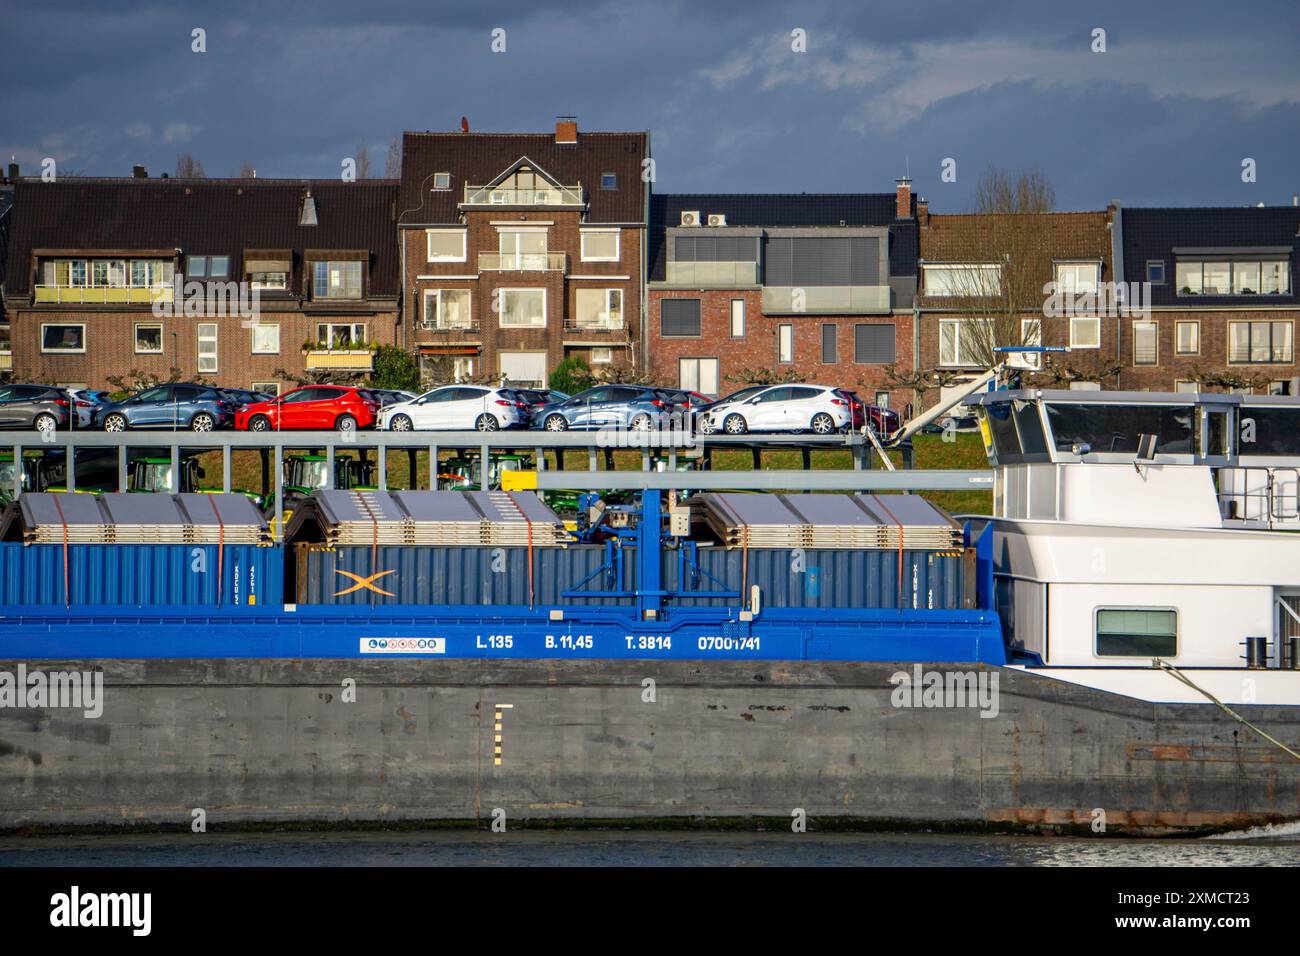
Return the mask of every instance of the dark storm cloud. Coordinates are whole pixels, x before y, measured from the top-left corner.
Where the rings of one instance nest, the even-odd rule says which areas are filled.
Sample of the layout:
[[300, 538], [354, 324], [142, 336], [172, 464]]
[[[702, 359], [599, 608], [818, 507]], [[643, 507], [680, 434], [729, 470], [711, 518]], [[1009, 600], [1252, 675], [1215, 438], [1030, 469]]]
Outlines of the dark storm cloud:
[[[0, 149], [33, 170], [45, 155], [83, 174], [125, 174], [136, 161], [165, 172], [182, 152], [194, 152], [211, 175], [230, 175], [247, 159], [265, 176], [332, 176], [361, 143], [381, 169], [387, 143], [402, 129], [454, 129], [465, 114], [476, 130], [545, 130], [557, 113], [575, 113], [586, 129], [650, 129], [661, 191], [886, 191], [906, 168], [937, 211], [967, 208], [971, 185], [985, 166], [1040, 169], [1054, 182], [1062, 208], [1098, 208], [1114, 196], [1132, 204], [1283, 203], [1300, 187], [1300, 15], [1291, 1], [1229, 5], [1101, 3], [1061, 10], [1038, 1], [852, 4], [720, 1], [715, 3], [552, 2], [238, 3], [123, 3], [0, 4], [0, 70], [4, 93]], [[1258, 162], [1259, 183], [1240, 183], [1240, 162], [1247, 156]], [[790, 52], [790, 30], [807, 30], [808, 53]], [[206, 28], [208, 53], [190, 52], [190, 31]], [[490, 30], [507, 30], [507, 53], [490, 52]], [[939, 182], [940, 162], [957, 160], [958, 182]], [[1090, 52], [1091, 30], [1106, 29], [1107, 53]]]

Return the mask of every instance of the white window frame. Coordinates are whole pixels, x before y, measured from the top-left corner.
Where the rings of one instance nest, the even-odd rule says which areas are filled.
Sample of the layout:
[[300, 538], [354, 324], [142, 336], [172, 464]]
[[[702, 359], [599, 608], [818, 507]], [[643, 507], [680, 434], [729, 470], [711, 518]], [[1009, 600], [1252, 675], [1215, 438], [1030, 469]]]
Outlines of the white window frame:
[[277, 382], [253, 382], [249, 384], [253, 391], [269, 394], [278, 397], [280, 393], [281, 385]]
[[[1187, 394], [1196, 393], [1199, 389], [1198, 383], [1193, 380], [1176, 379], [1174, 385], [1174, 390], [1176, 393]], [[1186, 385], [1191, 386], [1190, 390], [1179, 387]]]
[[[456, 229], [426, 229], [426, 254], [428, 262], [467, 262], [467, 229], [460, 228]], [[435, 234], [442, 235], [459, 235], [461, 242], [461, 251], [459, 256], [435, 255], [432, 249], [432, 239]]]
[[[581, 261], [588, 262], [616, 262], [620, 260], [621, 248], [621, 240], [620, 229], [581, 229], [580, 234], [580, 251]], [[613, 235], [615, 243], [614, 254], [610, 256], [596, 256], [588, 255], [587, 248], [587, 239], [589, 235]]]
[[[968, 323], [987, 321], [979, 319], [944, 318], [939, 320], [939, 363], [941, 367], [952, 368], [964, 368], [979, 367], [983, 364], [980, 359], [972, 355], [963, 344], [964, 333]], [[956, 326], [956, 354], [950, 359], [945, 359], [943, 352], [943, 328], [945, 326]]]
[[[466, 331], [474, 328], [473, 308], [473, 294], [471, 289], [445, 288], [423, 289], [423, 300], [424, 310], [422, 320], [422, 328], [429, 329], [452, 330], [460, 329]], [[464, 323], [453, 325], [449, 324], [443, 325], [439, 324], [439, 319], [443, 312], [442, 307], [443, 293], [463, 294], [467, 297], [466, 316]], [[429, 308], [431, 300], [436, 302], [436, 314], [431, 317]]]
[[[584, 329], [619, 329], [623, 327], [623, 289], [618, 287], [600, 289], [575, 289], [573, 323], [575, 328]], [[600, 314], [605, 317], [605, 321], [597, 323], [583, 323], [579, 321], [577, 304], [579, 298], [584, 292], [589, 294], [594, 292], [604, 293], [604, 307]], [[619, 301], [618, 314], [619, 318], [616, 324], [611, 317], [614, 312], [611, 299], [617, 294]]]
[[[196, 328], [196, 370], [200, 373], [214, 373], [219, 371], [219, 328], [218, 323], [197, 323]], [[205, 343], [211, 343], [212, 347], [211, 352], [205, 352], [204, 347]], [[210, 360], [210, 364], [205, 364], [205, 360]]]
[[778, 329], [778, 335], [777, 358], [778, 364], [793, 364], [794, 346], [794, 324], [779, 324]]
[[[718, 394], [721, 388], [721, 371], [720, 360], [716, 357], [706, 357], [682, 357], [678, 359], [678, 387], [684, 390], [696, 391], [707, 394]], [[704, 388], [701, 382], [702, 363], [712, 363], [715, 388], [710, 389]], [[694, 369], [694, 384], [688, 384], [688, 377], [685, 370], [689, 367]]]
[[[250, 288], [262, 291], [288, 291], [288, 274], [284, 272], [259, 272], [250, 274]], [[279, 277], [278, 282], [267, 278], [257, 278], [260, 277]]]
[[[922, 263], [922, 295], [953, 298], [972, 297], [988, 297], [1001, 294], [1002, 266], [995, 262], [971, 262], [967, 263]], [[961, 273], [972, 273], [971, 286], [968, 290], [946, 291], [935, 291], [930, 288], [930, 278], [942, 275], [956, 275]], [[974, 279], [974, 275], [986, 275], [991, 272], [996, 273], [997, 280], [995, 288], [984, 288], [983, 284], [989, 282], [987, 278]]]
[[[160, 322], [142, 322], [133, 324], [133, 346], [134, 354], [164, 354], [164, 325]], [[157, 329], [159, 333], [159, 345], [157, 349], [140, 349], [139, 331], [143, 328]]]
[[452, 356], [452, 373], [453, 381], [458, 383], [472, 379], [475, 374], [474, 370], [478, 359], [476, 355]]
[[[1169, 606], [1130, 606], [1102, 605], [1094, 607], [1093, 612], [1092, 655], [1094, 659], [1107, 660], [1131, 660], [1143, 658], [1143, 654], [1100, 654], [1098, 647], [1100, 613], [1107, 611], [1128, 611], [1172, 613], [1174, 617], [1174, 634], [1175, 646], [1174, 653], [1166, 656], [1170, 658], [1177, 658], [1182, 648], [1181, 635], [1181, 616], [1177, 607]], [[1149, 659], [1151, 655], [1145, 655]]]
[[[1021, 345], [1039, 347], [1043, 346], [1042, 337], [1042, 318], [1023, 318], [1021, 322]], [[1034, 369], [1040, 369], [1042, 366], [1043, 352], [1026, 352], [1020, 354], [1021, 358]]]
[[591, 347], [590, 360], [592, 364], [611, 364], [613, 361], [613, 347]]
[[[1175, 355], [1200, 355], [1200, 320], [1177, 320], [1175, 326]], [[1183, 349], [1181, 343], [1182, 339], [1181, 332], [1186, 327], [1190, 327], [1193, 331], [1193, 348], [1189, 350]]]
[[[1150, 367], [1159, 365], [1159, 326], [1157, 320], [1133, 320], [1132, 325], [1133, 359], [1134, 366]], [[1150, 361], [1140, 361], [1138, 354], [1138, 338], [1139, 326], [1150, 326], [1155, 339], [1154, 352], [1154, 359]]]
[[448, 172], [436, 172], [433, 177], [433, 184], [432, 189], [435, 191], [447, 191], [451, 189], [451, 174]]
[[[250, 354], [258, 355], [273, 354], [280, 354], [281, 348], [281, 331], [279, 323], [258, 322], [250, 324]], [[268, 330], [273, 328], [275, 341], [274, 348], [257, 348], [258, 330]]]
[[729, 327], [730, 337], [734, 339], [744, 339], [746, 327], [745, 300], [741, 298], [734, 298], [730, 300]]
[[[1151, 259], [1146, 261], [1145, 266], [1145, 278], [1147, 282], [1153, 285], [1163, 285], [1168, 283], [1168, 274], [1165, 260], [1161, 259]], [[1151, 278], [1151, 272], [1152, 266], [1158, 266], [1160, 270], [1161, 276], [1159, 280]]]
[[[1054, 263], [1054, 273], [1058, 290], [1063, 293], [1075, 295], [1087, 292], [1096, 293], [1100, 287], [1101, 277], [1101, 264], [1094, 260], [1061, 260]], [[1079, 273], [1088, 269], [1091, 274], [1090, 282], [1079, 283]]]
[[[44, 354], [85, 354], [87, 341], [87, 326], [85, 322], [50, 322], [40, 324], [40, 351]], [[59, 348], [49, 349], [45, 347], [45, 330], [50, 327], [79, 327], [81, 331], [81, 339], [82, 347], [78, 349], [69, 349]]]
[[[500, 294], [498, 320], [499, 327], [503, 329], [544, 328], [548, 327], [548, 302], [547, 289], [536, 287], [520, 287], [506, 288], [499, 288]], [[506, 302], [507, 294], [527, 294], [540, 294], [542, 298], [542, 321], [538, 323], [521, 324], [504, 322], [507, 313]]]
[[[353, 345], [348, 349], [339, 351], [360, 351], [356, 343], [368, 341], [367, 334], [367, 325], [363, 322], [348, 322], [344, 321], [330, 322], [315, 322], [316, 341], [325, 343], [327, 350], [335, 350], [333, 345], [334, 331], [336, 327], [348, 326]], [[326, 326], [327, 337], [323, 339], [319, 336], [320, 326]], [[359, 328], [360, 336], [358, 337], [356, 333]]]
[[[1070, 316], [1069, 321], [1069, 347], [1076, 350], [1091, 349], [1101, 349], [1101, 318], [1096, 316]], [[1095, 340], [1090, 344], [1081, 341], [1076, 335], [1076, 323], [1089, 323], [1096, 329]]]

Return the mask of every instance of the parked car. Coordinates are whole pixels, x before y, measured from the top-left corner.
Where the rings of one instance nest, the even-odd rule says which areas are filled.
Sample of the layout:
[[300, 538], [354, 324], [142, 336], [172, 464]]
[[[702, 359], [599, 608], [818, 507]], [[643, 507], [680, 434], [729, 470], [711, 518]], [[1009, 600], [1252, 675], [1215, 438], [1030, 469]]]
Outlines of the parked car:
[[378, 402], [363, 390], [352, 386], [315, 385], [299, 387], [275, 399], [243, 406], [235, 414], [235, 428], [241, 430], [262, 431], [304, 429], [336, 429], [340, 431], [352, 431], [373, 426], [377, 422]]
[[739, 436], [751, 431], [792, 432], [810, 430], [816, 434], [831, 434], [849, 425], [851, 421], [849, 402], [836, 388], [822, 385], [777, 385], [737, 400], [720, 402], [709, 410], [710, 428]]
[[241, 388], [222, 388], [217, 389], [232, 401], [236, 409], [243, 405], [274, 400], [275, 396], [269, 393]]
[[882, 406], [867, 404], [855, 391], [847, 389], [838, 389], [839, 393], [849, 400], [852, 417], [851, 428], [855, 430], [861, 429], [869, 423], [873, 431], [880, 435], [889, 435], [901, 427], [901, 416], [896, 412]]
[[409, 431], [415, 429], [462, 430], [493, 431], [527, 424], [528, 418], [518, 399], [511, 390], [469, 385], [448, 385], [433, 389], [409, 401], [401, 402], [382, 408], [379, 428], [396, 431]]
[[670, 388], [664, 390], [674, 405], [673, 412], [679, 414], [679, 420], [684, 427], [694, 428], [697, 417], [701, 408], [711, 405], [717, 396], [710, 396], [691, 390]]
[[620, 427], [638, 430], [647, 430], [662, 422], [675, 409], [672, 400], [664, 390], [644, 386], [626, 385], [600, 385], [585, 390], [565, 400], [549, 403], [533, 410], [531, 420], [532, 427], [553, 431], [565, 431], [571, 429], [594, 429], [606, 427]]
[[523, 404], [528, 411], [530, 418], [532, 412], [544, 405], [556, 403], [568, 400], [571, 396], [567, 393], [552, 389], [538, 389], [510, 387], [510, 389]]
[[695, 408], [695, 428], [702, 433], [707, 434], [712, 433], [713, 429], [708, 412], [715, 407], [725, 403], [737, 402], [754, 395], [770, 386], [760, 385], [747, 385], [723, 397]]
[[93, 409], [94, 425], [110, 432], [120, 432], [132, 428], [160, 428], [175, 429], [186, 428], [198, 432], [205, 432], [227, 426], [233, 421], [235, 404], [214, 387], [189, 383], [172, 383], [145, 389], [124, 400], [99, 406]]
[[90, 429], [94, 424], [96, 408], [111, 403], [110, 393], [102, 390], [95, 390], [79, 387], [66, 388], [76, 410], [75, 428]]
[[45, 432], [67, 427], [70, 420], [72, 399], [64, 389], [52, 386], [18, 384], [0, 386], [0, 427], [30, 429]]
[[382, 409], [394, 404], [411, 401], [419, 397], [417, 393], [412, 392], [387, 389], [365, 388], [363, 392], [373, 397], [378, 403]]

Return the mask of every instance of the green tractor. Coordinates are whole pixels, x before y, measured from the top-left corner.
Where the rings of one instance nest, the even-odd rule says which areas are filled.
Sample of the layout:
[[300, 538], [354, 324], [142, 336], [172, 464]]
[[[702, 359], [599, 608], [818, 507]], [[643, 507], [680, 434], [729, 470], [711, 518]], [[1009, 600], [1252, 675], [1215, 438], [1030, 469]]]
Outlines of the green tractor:
[[[53, 477], [48, 461], [42, 457], [24, 457], [22, 461], [21, 492], [41, 492], [50, 490]], [[13, 452], [0, 452], [0, 505], [7, 504], [13, 500], [16, 469]]]
[[[128, 475], [128, 493], [169, 493], [172, 489], [172, 460], [168, 457], [136, 457], [131, 459]], [[180, 459], [180, 479], [177, 491], [181, 493], [220, 494], [222, 489], [199, 488], [199, 479], [206, 477], [206, 472], [194, 457]], [[230, 493], [243, 495], [248, 498], [261, 510], [265, 508], [265, 496], [251, 490], [234, 488]]]
[[[284, 460], [284, 481], [282, 492], [286, 501], [307, 497], [317, 491], [328, 488], [328, 457], [320, 455], [299, 455], [287, 455]], [[334, 488], [344, 490], [374, 490], [378, 487], [373, 481], [374, 462], [367, 460], [357, 460], [346, 454], [335, 455], [335, 475]]]
[[[442, 490], [455, 490], [468, 491], [481, 490], [479, 486], [481, 476], [480, 457], [475, 454], [463, 457], [454, 457], [447, 460], [437, 475], [437, 489]], [[488, 482], [490, 490], [500, 490], [504, 471], [532, 471], [533, 465], [531, 456], [524, 454], [491, 452], [489, 456]]]

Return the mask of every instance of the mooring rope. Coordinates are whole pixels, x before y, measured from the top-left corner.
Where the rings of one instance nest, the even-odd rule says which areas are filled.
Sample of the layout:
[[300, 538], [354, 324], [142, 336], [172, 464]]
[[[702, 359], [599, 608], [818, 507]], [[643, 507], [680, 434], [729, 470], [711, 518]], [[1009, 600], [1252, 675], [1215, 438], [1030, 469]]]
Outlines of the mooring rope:
[[1157, 658], [1153, 660], [1153, 665], [1165, 671], [1185, 685], [1203, 695], [1235, 720], [1244, 725], [1266, 740], [1278, 747], [1294, 758], [1300, 761], [1300, 753], [1296, 752], [1238, 714], [1208, 691], [1200, 687], [1173, 665], [1161, 659]]

